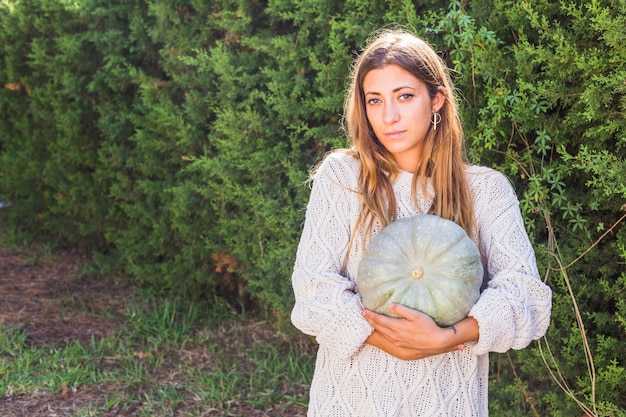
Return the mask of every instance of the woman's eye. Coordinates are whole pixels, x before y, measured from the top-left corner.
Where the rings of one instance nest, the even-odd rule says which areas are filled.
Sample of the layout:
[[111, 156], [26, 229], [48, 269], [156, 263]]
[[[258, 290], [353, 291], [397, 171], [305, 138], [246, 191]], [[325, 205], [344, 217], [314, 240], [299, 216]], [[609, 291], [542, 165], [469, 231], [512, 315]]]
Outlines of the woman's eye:
[[367, 104], [372, 105], [372, 104], [376, 104], [380, 102], [380, 99], [376, 98], [371, 98], [367, 100]]
[[414, 95], [415, 94], [409, 93], [405, 93], [400, 96], [400, 100], [407, 100], [411, 99]]

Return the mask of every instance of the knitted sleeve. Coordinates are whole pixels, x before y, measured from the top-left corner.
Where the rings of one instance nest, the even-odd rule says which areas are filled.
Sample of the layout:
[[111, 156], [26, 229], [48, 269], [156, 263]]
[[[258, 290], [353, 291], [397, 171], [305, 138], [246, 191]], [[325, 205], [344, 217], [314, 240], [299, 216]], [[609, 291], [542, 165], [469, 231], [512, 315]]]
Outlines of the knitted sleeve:
[[356, 353], [373, 330], [362, 316], [362, 306], [360, 296], [356, 294], [354, 281], [342, 273], [352, 228], [359, 208], [358, 198], [355, 190], [357, 170], [352, 169], [346, 161], [347, 155], [339, 156], [331, 155], [322, 164], [316, 175], [307, 208], [304, 226], [297, 252], [292, 281], [295, 297], [295, 303], [291, 316], [292, 323], [304, 333], [315, 336], [320, 345], [324, 345], [342, 359], [346, 359]]
[[476, 202], [480, 246], [486, 268], [488, 279], [487, 287], [469, 313], [479, 324], [479, 339], [474, 348], [477, 355], [489, 352], [504, 352], [510, 349], [520, 349], [544, 335], [550, 322], [552, 292], [550, 288], [542, 282], [539, 276], [534, 251], [524, 227], [518, 200], [511, 185], [503, 175], [495, 171], [476, 176], [480, 184], [472, 188], [480, 190], [475, 196]]

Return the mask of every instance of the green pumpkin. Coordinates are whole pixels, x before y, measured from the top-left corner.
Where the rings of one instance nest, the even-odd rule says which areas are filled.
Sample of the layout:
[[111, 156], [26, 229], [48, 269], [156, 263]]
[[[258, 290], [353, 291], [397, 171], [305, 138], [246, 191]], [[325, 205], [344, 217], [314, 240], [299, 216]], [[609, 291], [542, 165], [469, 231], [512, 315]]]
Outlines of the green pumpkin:
[[424, 313], [433, 318], [437, 324], [443, 327], [449, 326], [465, 318], [471, 308], [479, 298], [483, 277], [483, 269], [478, 248], [461, 227], [455, 223], [437, 216], [424, 214], [398, 220], [390, 224], [374, 237], [368, 246], [360, 263], [358, 271], [357, 288], [361, 295], [364, 307], [385, 315], [392, 316], [387, 307], [390, 303], [401, 304]]

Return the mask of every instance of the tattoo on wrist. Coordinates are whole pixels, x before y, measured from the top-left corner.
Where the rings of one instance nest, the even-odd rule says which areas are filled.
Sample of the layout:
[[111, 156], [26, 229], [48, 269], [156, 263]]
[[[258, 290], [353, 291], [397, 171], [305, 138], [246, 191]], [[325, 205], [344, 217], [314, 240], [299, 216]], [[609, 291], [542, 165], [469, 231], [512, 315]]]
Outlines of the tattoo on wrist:
[[454, 333], [455, 334], [457, 334], [457, 330], [454, 325], [451, 325], [450, 328]]

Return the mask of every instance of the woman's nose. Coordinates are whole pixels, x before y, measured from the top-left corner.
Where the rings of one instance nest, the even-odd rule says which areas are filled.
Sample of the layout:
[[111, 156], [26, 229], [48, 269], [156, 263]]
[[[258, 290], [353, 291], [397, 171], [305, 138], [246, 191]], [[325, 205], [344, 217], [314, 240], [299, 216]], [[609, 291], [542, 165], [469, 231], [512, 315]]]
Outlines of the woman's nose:
[[384, 106], [383, 115], [383, 119], [384, 123], [388, 124], [392, 124], [398, 121], [399, 119], [399, 113], [396, 104], [392, 102], [387, 101]]

